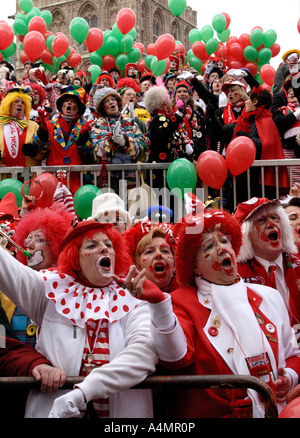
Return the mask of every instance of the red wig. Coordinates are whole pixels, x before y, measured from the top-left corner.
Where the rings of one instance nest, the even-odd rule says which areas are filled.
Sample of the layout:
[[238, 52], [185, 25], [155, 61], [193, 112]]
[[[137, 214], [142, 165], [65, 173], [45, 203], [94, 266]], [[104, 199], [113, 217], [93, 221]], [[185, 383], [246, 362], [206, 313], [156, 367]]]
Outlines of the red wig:
[[[46, 96], [45, 90], [40, 84], [32, 82], [31, 84], [30, 82], [30, 87], [32, 90], [33, 91], [38, 91], [40, 98], [40, 100], [39, 105], [44, 106], [45, 102]], [[36, 109], [34, 104], [32, 104], [32, 106], [35, 110]]]
[[137, 81], [131, 78], [127, 77], [119, 80], [117, 84], [116, 89], [121, 95], [123, 91], [128, 88], [132, 88], [138, 95], [140, 92], [140, 87], [137, 82]]
[[[71, 225], [74, 215], [66, 210], [64, 206], [60, 206], [55, 203], [49, 207], [43, 208], [36, 208], [25, 215], [19, 222], [16, 227], [16, 230], [13, 238], [16, 243], [22, 246], [24, 241], [31, 232], [39, 229], [42, 230], [56, 259], [58, 258], [59, 251], [59, 247], [67, 231]], [[17, 251], [17, 257], [19, 261], [26, 265], [27, 264], [25, 256], [19, 251]]]
[[[178, 238], [175, 258], [176, 276], [178, 283], [182, 286], [190, 285], [194, 283], [194, 276], [195, 260], [198, 249], [201, 245], [203, 234], [212, 231], [217, 227], [222, 233], [228, 237], [237, 256], [238, 255], [242, 242], [242, 237], [241, 228], [237, 221], [227, 212], [219, 210], [210, 210], [203, 215], [193, 216], [186, 216], [186, 220], [182, 222], [181, 226], [177, 228]], [[190, 217], [191, 221], [187, 220]]]
[[104, 223], [99, 223], [99, 226], [87, 230], [66, 241], [65, 245], [63, 245], [58, 259], [57, 266], [58, 271], [71, 276], [77, 279], [79, 272], [79, 249], [84, 239], [93, 237], [96, 233], [103, 232], [112, 242], [115, 253], [115, 273], [117, 276], [122, 275], [127, 275], [129, 268], [133, 262], [129, 257], [125, 241], [122, 234], [121, 234], [115, 229], [114, 229], [112, 224]]

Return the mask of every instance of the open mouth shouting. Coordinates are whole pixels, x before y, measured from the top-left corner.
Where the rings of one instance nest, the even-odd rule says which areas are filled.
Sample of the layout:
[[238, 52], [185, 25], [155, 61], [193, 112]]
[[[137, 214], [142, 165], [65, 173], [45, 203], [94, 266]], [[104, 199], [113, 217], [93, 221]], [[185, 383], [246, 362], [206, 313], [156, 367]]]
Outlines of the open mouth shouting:
[[226, 259], [225, 257], [221, 263], [221, 267], [225, 270], [228, 270], [232, 268], [232, 261], [230, 257], [226, 257]]
[[100, 275], [110, 277], [113, 273], [113, 268], [111, 260], [112, 259], [108, 256], [103, 256], [99, 258], [96, 263], [96, 267]]

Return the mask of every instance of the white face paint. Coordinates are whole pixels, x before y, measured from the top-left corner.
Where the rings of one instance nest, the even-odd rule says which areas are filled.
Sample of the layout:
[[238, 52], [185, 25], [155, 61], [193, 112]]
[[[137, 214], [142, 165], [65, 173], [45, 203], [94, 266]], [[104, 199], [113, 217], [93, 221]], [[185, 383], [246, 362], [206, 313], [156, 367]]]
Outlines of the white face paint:
[[100, 257], [96, 262], [96, 269], [98, 270], [99, 274], [105, 277], [109, 278], [112, 276], [113, 272], [113, 267], [111, 259], [109, 256], [102, 256], [104, 257]]

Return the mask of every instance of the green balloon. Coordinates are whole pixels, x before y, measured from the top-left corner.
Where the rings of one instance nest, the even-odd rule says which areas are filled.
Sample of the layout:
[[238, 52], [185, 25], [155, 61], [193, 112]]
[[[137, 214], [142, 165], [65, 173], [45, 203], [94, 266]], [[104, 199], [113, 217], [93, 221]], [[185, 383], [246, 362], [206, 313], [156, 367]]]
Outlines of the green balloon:
[[91, 74], [91, 80], [93, 84], [94, 84], [101, 73], [101, 68], [97, 65], [92, 65], [88, 67], [88, 70]]
[[134, 48], [128, 53], [127, 57], [128, 56], [129, 63], [135, 63], [139, 61], [141, 57], [141, 50], [138, 48]]
[[244, 56], [247, 61], [251, 62], [255, 62], [256, 59], [258, 54], [256, 48], [253, 48], [255, 47], [248, 45], [250, 46], [245, 47], [244, 52]]
[[132, 37], [133, 39], [134, 41], [136, 37], [136, 35], [137, 33], [135, 28], [133, 28], [126, 34]]
[[269, 62], [272, 57], [272, 53], [271, 49], [267, 48], [264, 48], [260, 50], [257, 56], [257, 62], [259, 65], [263, 65]]
[[33, 4], [32, 0], [19, 0], [19, 5], [20, 9], [26, 13], [27, 13], [32, 9], [33, 5]]
[[106, 47], [107, 53], [115, 57], [117, 55], [120, 53], [120, 46], [121, 46], [120, 42], [117, 38], [113, 36], [109, 36], [106, 41]]
[[203, 64], [202, 60], [201, 60], [194, 55], [190, 57], [189, 62], [192, 67], [200, 73], [201, 73], [201, 69]]
[[0, 199], [2, 199], [7, 193], [11, 193], [15, 194], [18, 209], [22, 204], [23, 196], [21, 191], [22, 189], [23, 183], [15, 179], [11, 178], [7, 178], [7, 179], [1, 181], [0, 184]]
[[124, 70], [126, 66], [128, 63], [128, 56], [124, 54], [120, 54], [116, 59], [116, 65], [119, 70]]
[[16, 19], [12, 25], [12, 27], [14, 31], [15, 35], [19, 35], [17, 34], [24, 36], [28, 33], [28, 25], [26, 21], [26, 20]]
[[224, 43], [225, 42], [229, 39], [231, 32], [230, 28], [227, 28], [227, 29], [220, 33], [219, 31], [217, 34], [217, 35], [220, 41]]
[[202, 35], [200, 30], [196, 29], [192, 29], [189, 33], [189, 40], [191, 44], [192, 44], [197, 41], [201, 41], [202, 39]]
[[149, 69], [151, 69], [151, 65], [152, 61], [155, 57], [152, 55], [147, 55], [145, 59], [145, 66]]
[[185, 11], [187, 3], [186, 0], [169, 0], [168, 3], [169, 11], [170, 9], [171, 13], [177, 17], [179, 16]]
[[118, 39], [119, 40], [121, 40], [123, 37], [124, 36], [120, 30], [117, 24], [118, 23], [114, 23], [113, 27], [112, 28], [112, 35]]
[[44, 10], [43, 12], [42, 10], [40, 15], [44, 20], [46, 24], [46, 26], [49, 26], [51, 24], [52, 20], [53, 17], [51, 12], [48, 10]]
[[132, 48], [134, 44], [134, 39], [128, 34], [127, 34], [122, 38], [121, 43], [121, 47], [122, 53], [128, 53]]
[[207, 43], [206, 42], [210, 39], [213, 38], [214, 32], [213, 27], [209, 25], [206, 25], [202, 27], [201, 32], [203, 42]]
[[2, 54], [4, 58], [9, 58], [15, 54], [16, 52], [17, 47], [15, 42], [13, 42], [9, 47], [1, 51]]
[[90, 59], [91, 63], [100, 67], [104, 66], [103, 65], [103, 59], [101, 55], [100, 55], [96, 52], [92, 52], [90, 55]]
[[227, 23], [225, 16], [222, 14], [217, 14], [213, 17], [212, 24], [213, 28], [218, 32], [220, 32], [220, 33], [224, 31], [226, 27]]
[[88, 35], [89, 30], [89, 26], [87, 22], [84, 18], [80, 17], [75, 17], [71, 22], [69, 27], [70, 33], [73, 38], [76, 42], [80, 44], [84, 42]]
[[263, 41], [264, 45], [266, 48], [270, 48], [275, 43], [277, 38], [277, 34], [275, 30], [272, 29], [268, 29], [263, 35]]
[[218, 50], [219, 46], [219, 43], [217, 39], [215, 38], [211, 38], [206, 42], [206, 46], [205, 44], [207, 54], [210, 55], [214, 53]]
[[252, 45], [256, 48], [258, 48], [263, 42], [263, 33], [261, 29], [256, 28], [256, 29], [253, 30], [250, 35], [250, 41]]
[[167, 68], [167, 62], [164, 58], [164, 60], [157, 60], [159, 59], [155, 56], [154, 56], [151, 62], [150, 70], [151, 70], [154, 76], [159, 76], [163, 74], [166, 70]]
[[177, 197], [181, 197], [183, 199], [185, 193], [191, 192], [195, 189], [197, 181], [197, 172], [195, 167], [193, 163], [183, 157], [172, 162], [167, 171], [167, 182], [169, 187]]
[[15, 20], [19, 20], [20, 19], [25, 21], [26, 19], [26, 15], [24, 13], [18, 12], [20, 13], [16, 13], [15, 16]]
[[26, 21], [28, 25], [30, 21], [33, 17], [39, 16], [39, 14], [36, 10], [35, 8], [32, 8], [28, 14], [26, 16]]
[[52, 46], [53, 41], [55, 37], [55, 35], [49, 35], [47, 39], [46, 40], [46, 45], [48, 49], [51, 53], [53, 53]]
[[97, 196], [101, 194], [101, 190], [99, 190], [96, 186], [90, 185], [84, 185], [78, 189], [74, 195], [73, 202], [76, 215], [81, 219], [86, 219], [91, 216], [92, 210], [92, 205], [93, 199]]

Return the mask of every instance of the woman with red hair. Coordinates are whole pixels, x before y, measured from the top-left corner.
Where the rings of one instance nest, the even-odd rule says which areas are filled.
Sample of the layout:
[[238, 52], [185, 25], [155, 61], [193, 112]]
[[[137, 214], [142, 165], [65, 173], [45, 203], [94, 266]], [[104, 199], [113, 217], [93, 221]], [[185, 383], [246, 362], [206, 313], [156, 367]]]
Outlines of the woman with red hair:
[[[300, 371], [300, 352], [294, 341], [295, 336], [289, 322], [289, 316], [279, 292], [266, 286], [244, 283], [237, 273], [236, 257], [242, 244], [242, 236], [239, 224], [228, 212], [213, 210], [200, 215], [190, 215], [185, 217], [177, 232], [178, 237], [175, 260], [177, 280], [181, 287], [163, 299], [149, 304], [151, 312], [153, 341], [162, 365], [184, 375], [250, 375], [261, 379], [270, 385], [277, 397], [278, 409], [282, 409], [285, 403], [288, 391], [298, 383]], [[264, 406], [261, 399], [253, 389], [239, 388], [229, 390], [208, 388], [202, 389], [179, 389], [173, 392], [170, 404], [173, 409], [173, 416], [183, 418], [209, 418], [265, 417]], [[132, 281], [127, 277], [125, 282], [137, 296], [145, 296], [141, 284], [143, 280], [141, 273]]]
[[100, 417], [153, 417], [151, 390], [136, 390], [131, 388], [144, 380], [148, 374], [153, 373], [158, 359], [150, 336], [150, 317], [149, 308], [131, 295], [124, 287], [120, 287], [114, 280], [114, 274], [121, 278], [127, 274], [130, 265], [130, 261], [122, 235], [109, 224], [102, 224], [96, 221], [87, 220], [75, 224], [68, 230], [60, 247], [60, 252], [56, 268], [37, 272], [21, 264], [0, 247], [0, 256], [3, 275], [0, 281], [0, 288], [35, 321], [38, 327], [36, 349], [46, 355], [53, 365], [62, 368], [68, 376], [84, 376], [83, 381], [70, 391], [59, 391], [55, 394], [48, 394], [35, 391], [31, 392], [27, 401], [26, 417], [50, 417], [54, 418], [81, 417], [85, 414]]

